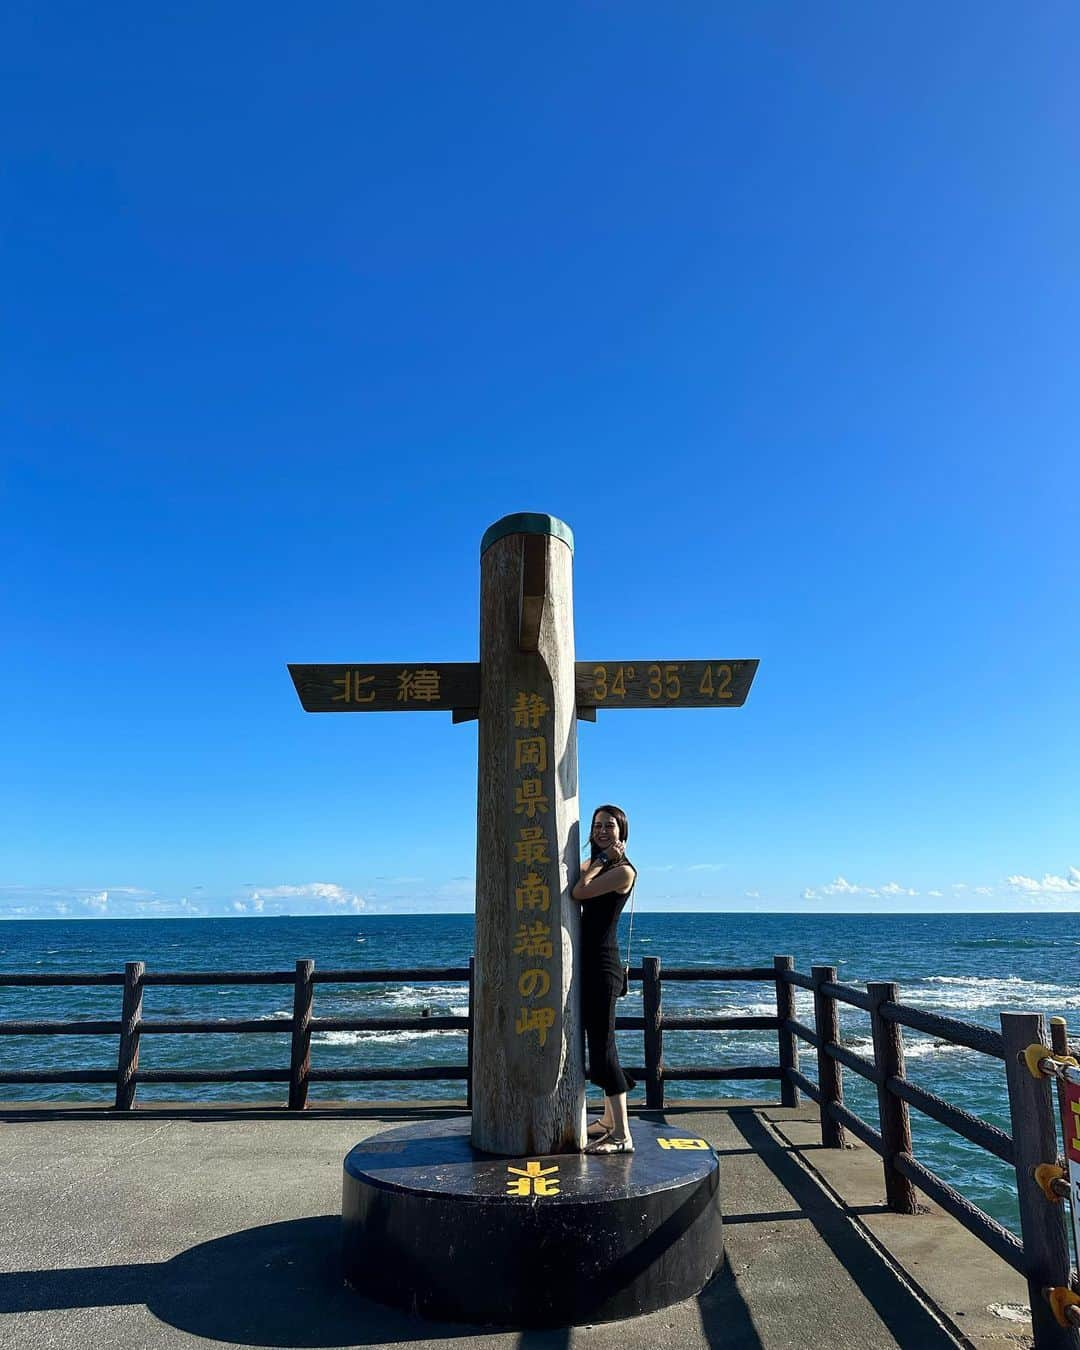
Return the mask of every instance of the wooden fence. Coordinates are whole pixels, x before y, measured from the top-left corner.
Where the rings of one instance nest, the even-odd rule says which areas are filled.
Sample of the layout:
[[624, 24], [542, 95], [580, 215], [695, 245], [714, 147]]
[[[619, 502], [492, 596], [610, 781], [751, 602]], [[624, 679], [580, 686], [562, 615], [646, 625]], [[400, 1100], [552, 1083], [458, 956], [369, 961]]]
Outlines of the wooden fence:
[[[1061, 1305], [1060, 1290], [1080, 1289], [1071, 1265], [1063, 1208], [1034, 1180], [1034, 1168], [1059, 1158], [1051, 1080], [1031, 1074], [1023, 1053], [1034, 1043], [1059, 1052], [1068, 1044], [1060, 1018], [1051, 1042], [1042, 1013], [1002, 1013], [1000, 1031], [906, 1005], [895, 983], [869, 983], [864, 990], [837, 982], [834, 966], [814, 966], [809, 976], [796, 971], [791, 956], [777, 956], [770, 967], [662, 969], [659, 958], [646, 958], [630, 975], [642, 984], [643, 1016], [617, 1018], [616, 1029], [643, 1032], [644, 1065], [627, 1071], [644, 1082], [647, 1109], [663, 1109], [666, 1083], [673, 1081], [775, 1080], [784, 1106], [798, 1106], [800, 1091], [818, 1105], [823, 1146], [844, 1148], [846, 1130], [882, 1157], [887, 1204], [901, 1213], [917, 1213], [916, 1186], [1029, 1281], [1036, 1350], [1077, 1350], [1078, 1311]], [[115, 1086], [115, 1108], [130, 1110], [140, 1084], [287, 1082], [289, 1109], [305, 1108], [310, 1083], [457, 1080], [471, 1088], [473, 965], [438, 969], [316, 970], [313, 960], [299, 960], [293, 972], [155, 972], [140, 962], [128, 962], [123, 973], [0, 974], [0, 987], [122, 985], [120, 1020], [1, 1021], [0, 1036], [96, 1035], [119, 1038], [116, 1068], [0, 1071], [0, 1084], [100, 1083]], [[905, 1069], [904, 1026], [1004, 1062], [1013, 1132], [1006, 1133], [909, 1080]], [[914, 1157], [909, 1115], [912, 1106], [1015, 1169], [1022, 1241]], [[468, 1049], [465, 1064], [407, 1067], [311, 1067], [311, 1036], [318, 1031], [400, 1031], [465, 1031]], [[470, 1016], [347, 1018], [313, 1015], [315, 984], [405, 983], [466, 983]], [[287, 1031], [291, 1039], [290, 1063], [241, 1069], [140, 1070], [141, 1037], [158, 1034], [280, 1034]], [[149, 986], [278, 985], [294, 988], [291, 1019], [148, 1020], [143, 1017], [143, 993]], [[743, 1031], [776, 1030], [778, 1041], [777, 1063], [694, 1067], [668, 1066], [664, 1054], [664, 1031]], [[661, 986], [668, 982], [762, 982], [773, 987], [775, 1015], [665, 1016]], [[838, 1007], [842, 1002], [869, 1015], [873, 1059], [840, 1044]], [[876, 1126], [854, 1113], [844, 1104], [844, 1068], [875, 1084], [879, 1109]], [[796, 1019], [795, 988], [813, 994], [814, 1028]], [[816, 1082], [800, 1071], [800, 1041], [816, 1051]], [[1044, 1295], [1056, 1287], [1062, 1326]]]

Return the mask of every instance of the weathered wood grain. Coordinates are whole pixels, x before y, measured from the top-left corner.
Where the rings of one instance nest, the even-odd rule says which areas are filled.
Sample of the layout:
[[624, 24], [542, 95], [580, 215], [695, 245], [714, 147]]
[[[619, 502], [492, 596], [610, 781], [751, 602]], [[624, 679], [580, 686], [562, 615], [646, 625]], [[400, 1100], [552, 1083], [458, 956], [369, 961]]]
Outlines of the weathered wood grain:
[[575, 958], [580, 917], [569, 895], [580, 868], [572, 604], [572, 552], [564, 538], [542, 534], [544, 557], [543, 606], [536, 651], [522, 651], [519, 642], [524, 533], [500, 532], [482, 554], [480, 620], [481, 675], [477, 823], [476, 935], [472, 1080], [472, 1143], [486, 1152], [517, 1156], [574, 1150], [584, 1142], [584, 1067]]

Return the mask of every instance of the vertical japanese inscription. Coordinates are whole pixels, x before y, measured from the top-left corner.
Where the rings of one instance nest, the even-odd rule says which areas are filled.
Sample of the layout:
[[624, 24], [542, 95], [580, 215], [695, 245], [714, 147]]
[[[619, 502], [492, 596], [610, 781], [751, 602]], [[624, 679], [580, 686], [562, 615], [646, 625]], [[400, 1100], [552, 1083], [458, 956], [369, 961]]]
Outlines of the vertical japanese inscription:
[[554, 953], [552, 929], [559, 930], [558, 913], [552, 907], [552, 851], [553, 830], [549, 825], [554, 797], [552, 770], [553, 716], [547, 699], [539, 693], [517, 690], [511, 707], [513, 814], [513, 849], [511, 873], [514, 899], [514, 985], [518, 999], [514, 1028], [517, 1036], [534, 1036], [537, 1049], [543, 1049], [556, 1022], [557, 1000], [552, 995], [551, 961]]

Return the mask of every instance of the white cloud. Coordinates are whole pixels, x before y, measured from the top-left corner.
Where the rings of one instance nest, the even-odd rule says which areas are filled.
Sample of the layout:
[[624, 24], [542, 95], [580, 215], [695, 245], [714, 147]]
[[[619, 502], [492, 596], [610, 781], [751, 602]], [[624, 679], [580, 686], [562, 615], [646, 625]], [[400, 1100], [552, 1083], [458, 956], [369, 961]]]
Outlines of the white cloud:
[[687, 870], [692, 872], [725, 870], [727, 864], [713, 863], [697, 863], [689, 866]]
[[927, 892], [927, 896], [938, 898], [943, 898], [943, 892], [939, 890], [934, 889]]
[[760, 892], [756, 890], [749, 890], [744, 892], [744, 896], [747, 898], [760, 898]]
[[250, 897], [251, 907], [263, 910], [263, 901], [282, 899], [305, 899], [322, 900], [337, 908], [359, 911], [365, 908], [365, 901], [357, 894], [351, 893], [337, 883], [313, 882], [300, 885], [283, 885], [272, 887], [261, 887], [253, 891]]
[[109, 892], [104, 890], [80, 899], [79, 903], [88, 908], [96, 909], [102, 913], [109, 907]]
[[890, 896], [897, 896], [901, 895], [914, 896], [918, 894], [917, 890], [902, 887], [897, 883], [893, 881], [886, 884], [880, 888], [880, 894]]
[[839, 874], [834, 881], [821, 887], [822, 893], [828, 895], [840, 894], [847, 895], [875, 895], [879, 892], [874, 888], [864, 887], [852, 883]]
[[1006, 878], [1006, 883], [1015, 890], [1031, 895], [1067, 895], [1080, 893], [1080, 868], [1068, 867], [1068, 876], [1046, 874], [1041, 880], [1021, 875], [1011, 875]]
[[974, 893], [978, 895], [988, 896], [993, 894], [993, 888], [986, 886], [979, 886], [974, 888]]

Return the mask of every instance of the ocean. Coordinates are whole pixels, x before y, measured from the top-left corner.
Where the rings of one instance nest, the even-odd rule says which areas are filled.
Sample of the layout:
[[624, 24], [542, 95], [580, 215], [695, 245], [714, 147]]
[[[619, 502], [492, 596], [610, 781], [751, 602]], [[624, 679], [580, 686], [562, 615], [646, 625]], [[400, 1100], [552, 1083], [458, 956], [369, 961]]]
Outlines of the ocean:
[[[1072, 914], [889, 915], [693, 914], [639, 913], [634, 922], [632, 961], [655, 955], [665, 966], [771, 966], [773, 954], [790, 954], [804, 973], [814, 964], [836, 964], [841, 982], [896, 980], [905, 1002], [994, 1028], [1003, 1009], [1022, 1009], [1072, 1017], [1074, 1040], [1080, 1023], [1080, 985], [1074, 975], [1080, 936]], [[128, 960], [143, 960], [151, 970], [292, 970], [298, 958], [313, 958], [318, 969], [465, 966], [472, 951], [472, 915], [360, 916], [151, 920], [9, 921], [0, 925], [0, 972], [120, 971]], [[905, 1030], [909, 1078], [1005, 1130], [1010, 1130], [1003, 1064], [988, 1057]], [[911, 1112], [915, 1155], [1002, 1223], [1018, 1230], [1012, 1169], [915, 1110]], [[420, 1031], [320, 1033], [313, 1035], [312, 1067], [465, 1063], [465, 1035]], [[282, 1035], [154, 1036], [142, 1041], [140, 1068], [289, 1066], [289, 1037]], [[292, 988], [281, 986], [149, 987], [144, 994], [144, 1017], [287, 1019], [291, 1014]], [[467, 1013], [464, 984], [315, 986], [315, 1016], [360, 1017]], [[0, 988], [0, 1019], [119, 1018], [121, 990], [107, 986], [80, 988]], [[775, 1032], [665, 1032], [665, 1060], [670, 1068], [776, 1061]], [[116, 1037], [5, 1037], [0, 1038], [0, 1063], [5, 1068], [116, 1068]], [[771, 984], [666, 983], [664, 1009], [672, 1015], [769, 1014], [776, 1012]], [[216, 1100], [283, 1102], [287, 1084], [140, 1086], [137, 1101]], [[313, 1084], [309, 1100], [461, 1097], [464, 1083]], [[113, 1092], [105, 1085], [0, 1086], [5, 1101], [94, 1101], [110, 1105]], [[668, 1101], [694, 1096], [775, 1098], [777, 1083], [734, 1081], [667, 1084]], [[855, 1051], [872, 1054], [867, 1014], [841, 1005], [841, 1039]], [[876, 1125], [876, 1098], [871, 1084], [846, 1071], [844, 1096], [850, 1108]], [[619, 1032], [620, 1056], [627, 1065], [643, 1063], [641, 1032]], [[796, 989], [797, 1017], [813, 1025], [812, 996]], [[639, 986], [620, 1004], [623, 1015], [641, 1015]], [[813, 1051], [802, 1047], [808, 1077], [817, 1076]]]

